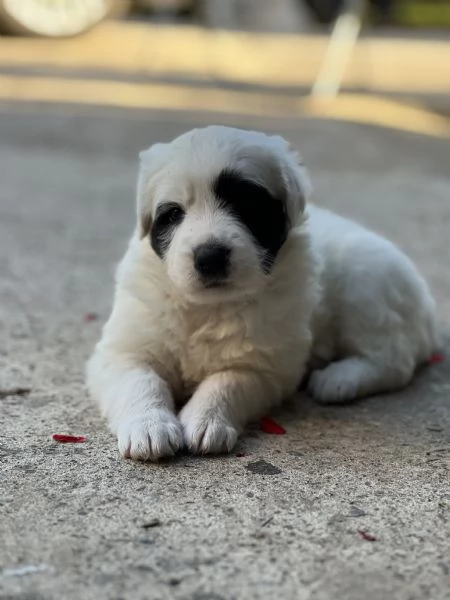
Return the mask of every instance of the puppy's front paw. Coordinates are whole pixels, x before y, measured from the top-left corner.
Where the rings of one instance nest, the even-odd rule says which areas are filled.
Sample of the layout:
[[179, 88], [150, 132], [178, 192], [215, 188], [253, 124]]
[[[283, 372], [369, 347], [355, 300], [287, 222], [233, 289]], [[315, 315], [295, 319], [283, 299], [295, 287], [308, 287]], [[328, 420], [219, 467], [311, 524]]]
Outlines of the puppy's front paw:
[[206, 411], [203, 413], [194, 409], [187, 404], [183, 409], [179, 415], [182, 426], [183, 426], [185, 443], [191, 452], [198, 454], [214, 454], [226, 452], [230, 452], [236, 443], [238, 435], [237, 429], [222, 415], [212, 410]]
[[174, 455], [179, 450], [183, 443], [183, 436], [180, 423], [170, 411], [158, 408], [146, 411], [142, 416], [120, 422], [117, 429], [119, 451], [123, 457], [138, 460], [148, 460], [155, 461], [162, 457]]

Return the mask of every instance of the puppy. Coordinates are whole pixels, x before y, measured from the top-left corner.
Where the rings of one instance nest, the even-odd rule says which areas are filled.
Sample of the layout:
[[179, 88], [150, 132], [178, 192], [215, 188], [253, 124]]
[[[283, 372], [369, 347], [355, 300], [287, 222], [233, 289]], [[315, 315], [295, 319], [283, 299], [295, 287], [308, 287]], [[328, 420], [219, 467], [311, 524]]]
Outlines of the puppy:
[[308, 369], [309, 391], [320, 402], [341, 402], [402, 387], [412, 378], [415, 368], [437, 348], [435, 306], [427, 286], [410, 260], [389, 242], [362, 227], [319, 208], [305, 205], [311, 187], [300, 159], [282, 138], [230, 128], [214, 126], [186, 133], [168, 144], [157, 144], [142, 153], [137, 192], [137, 227], [118, 270], [113, 310], [87, 368], [88, 386], [117, 437], [121, 455], [134, 459], [157, 460], [186, 446], [195, 454], [230, 452], [244, 426], [295, 392]]

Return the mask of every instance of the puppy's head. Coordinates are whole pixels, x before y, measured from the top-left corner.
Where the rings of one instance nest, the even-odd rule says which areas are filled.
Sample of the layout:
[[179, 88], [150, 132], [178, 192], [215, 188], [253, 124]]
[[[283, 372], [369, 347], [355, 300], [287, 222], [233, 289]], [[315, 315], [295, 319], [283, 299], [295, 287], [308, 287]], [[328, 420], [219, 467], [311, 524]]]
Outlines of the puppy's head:
[[148, 237], [152, 248], [164, 264], [169, 278], [186, 298], [198, 302], [217, 302], [254, 295], [264, 287], [280, 252], [292, 229], [301, 223], [306, 197], [310, 188], [307, 176], [298, 158], [284, 139], [263, 134], [224, 127], [213, 126], [188, 132], [168, 144], [157, 144], [141, 154], [141, 166], [138, 184], [138, 224], [141, 238]]

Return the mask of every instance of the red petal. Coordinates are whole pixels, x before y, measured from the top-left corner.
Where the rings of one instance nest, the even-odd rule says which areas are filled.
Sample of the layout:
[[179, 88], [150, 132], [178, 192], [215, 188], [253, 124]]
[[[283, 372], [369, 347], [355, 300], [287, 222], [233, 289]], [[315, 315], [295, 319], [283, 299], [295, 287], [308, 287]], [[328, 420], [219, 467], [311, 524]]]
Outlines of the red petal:
[[357, 530], [357, 531], [361, 538], [367, 541], [372, 542], [377, 541], [377, 538], [374, 536], [360, 529]]
[[428, 358], [426, 362], [429, 364], [436, 364], [444, 361], [444, 355], [441, 353], [434, 353]]
[[86, 437], [84, 436], [74, 436], [62, 434], [53, 434], [52, 437], [53, 440], [60, 443], [82, 443], [86, 441]]
[[282, 435], [286, 433], [285, 429], [274, 421], [269, 417], [263, 417], [260, 421], [260, 427], [262, 431], [269, 434], [278, 435]]
[[88, 312], [90, 313], [86, 313], [83, 318], [85, 322], [89, 322], [97, 320], [99, 318], [97, 314], [93, 312]]

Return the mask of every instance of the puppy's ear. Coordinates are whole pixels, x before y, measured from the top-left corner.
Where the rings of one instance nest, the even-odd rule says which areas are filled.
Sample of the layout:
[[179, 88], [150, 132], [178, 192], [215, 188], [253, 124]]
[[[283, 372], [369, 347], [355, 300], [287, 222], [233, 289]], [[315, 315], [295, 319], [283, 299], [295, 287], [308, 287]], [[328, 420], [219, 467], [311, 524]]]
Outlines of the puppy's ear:
[[291, 145], [289, 142], [280, 136], [272, 136], [273, 141], [282, 149], [285, 159], [282, 165], [282, 170], [288, 196], [288, 206], [296, 216], [292, 222], [295, 224], [304, 211], [305, 205], [312, 193], [313, 187], [307, 171], [301, 156]]
[[137, 186], [137, 225], [140, 239], [145, 238], [150, 232], [152, 225], [152, 208], [151, 195], [148, 183], [148, 175], [142, 167], [142, 164], [139, 171]]
[[152, 217], [150, 213], [144, 213], [139, 214], [138, 219], [139, 235], [140, 239], [143, 239], [149, 235], [151, 230], [153, 221]]
[[140, 163], [137, 186], [137, 211], [138, 231], [141, 240], [149, 234], [152, 226], [152, 199], [151, 180], [153, 175], [158, 168], [157, 159], [162, 153], [165, 144], [156, 144], [147, 149], [139, 153]]
[[139, 153], [139, 156], [141, 168], [143, 167], [146, 168], [150, 167], [153, 162], [153, 159], [158, 155], [160, 155], [163, 150], [167, 145], [162, 143], [157, 143], [144, 150]]

